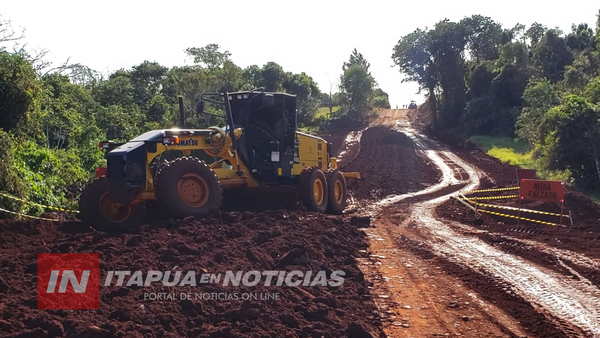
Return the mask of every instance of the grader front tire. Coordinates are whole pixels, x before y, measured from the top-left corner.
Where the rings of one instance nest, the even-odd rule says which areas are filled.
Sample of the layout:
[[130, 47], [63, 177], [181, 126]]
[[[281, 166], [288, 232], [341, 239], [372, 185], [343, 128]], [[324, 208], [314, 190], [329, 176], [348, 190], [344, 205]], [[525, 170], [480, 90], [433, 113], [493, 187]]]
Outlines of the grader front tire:
[[143, 223], [144, 213], [144, 208], [143, 204], [139, 204], [122, 206], [112, 201], [108, 191], [108, 181], [106, 177], [102, 177], [92, 182], [82, 193], [79, 202], [80, 216], [81, 220], [90, 223], [95, 230], [111, 232], [128, 232], [138, 227]]
[[346, 199], [347, 195], [346, 188], [346, 182], [344, 177], [341, 172], [337, 169], [329, 169], [326, 173], [329, 195], [327, 209], [327, 213], [337, 215], [341, 215], [346, 206]]
[[171, 162], [159, 171], [155, 184], [155, 192], [158, 203], [165, 206], [175, 217], [182, 218], [190, 215], [195, 216], [209, 213], [210, 209], [220, 207], [222, 203], [222, 190], [218, 179], [216, 175], [204, 161], [194, 157], [181, 157]]
[[327, 209], [328, 199], [328, 190], [327, 181], [325, 175], [321, 169], [317, 167], [307, 167], [301, 172], [298, 185], [298, 194], [301, 201], [307, 210], [316, 212], [325, 213]]

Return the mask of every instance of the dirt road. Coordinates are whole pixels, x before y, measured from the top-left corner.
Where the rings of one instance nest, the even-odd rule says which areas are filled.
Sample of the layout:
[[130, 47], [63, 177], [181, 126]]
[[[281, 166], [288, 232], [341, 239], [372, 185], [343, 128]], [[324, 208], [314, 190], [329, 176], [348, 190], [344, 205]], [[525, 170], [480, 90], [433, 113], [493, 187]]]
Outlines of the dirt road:
[[[522, 256], [513, 254], [505, 246], [481, 239], [481, 235], [491, 236], [488, 230], [477, 229], [471, 225], [436, 218], [436, 209], [460, 190], [470, 190], [477, 187], [485, 173], [409, 127], [404, 110], [385, 110], [374, 126], [362, 134], [361, 151], [348, 166], [350, 170], [365, 169], [365, 163], [377, 163], [387, 182], [403, 182], [391, 189], [383, 189], [376, 194], [380, 199], [369, 198], [357, 190], [357, 202], [367, 214], [377, 217], [374, 228], [367, 229], [370, 240], [370, 257], [361, 261], [364, 272], [374, 283], [377, 303], [384, 321], [384, 330], [391, 337], [463, 336], [479, 337], [484, 336], [600, 336], [600, 292], [599, 287], [576, 270], [580, 267], [598, 272], [599, 260], [566, 250], [549, 249], [534, 242], [531, 246], [555, 260], [577, 262], [577, 266], [564, 264], [567, 274]], [[405, 144], [401, 155], [410, 155], [412, 149], [422, 158], [421, 163], [431, 163], [438, 170], [439, 182], [421, 190], [398, 193], [408, 183], [415, 181], [428, 182], [414, 177], [415, 173], [431, 177], [429, 172], [418, 169], [419, 162], [407, 157], [409, 169], [398, 170], [399, 163], [392, 163], [399, 155], [389, 155], [382, 164], [381, 154], [366, 146], [383, 133], [369, 134], [369, 130], [383, 126], [408, 137], [413, 144]], [[515, 242], [526, 246], [528, 241], [504, 235], [497, 242]], [[367, 176], [361, 185], [382, 184]], [[459, 207], [465, 215], [471, 212]]]

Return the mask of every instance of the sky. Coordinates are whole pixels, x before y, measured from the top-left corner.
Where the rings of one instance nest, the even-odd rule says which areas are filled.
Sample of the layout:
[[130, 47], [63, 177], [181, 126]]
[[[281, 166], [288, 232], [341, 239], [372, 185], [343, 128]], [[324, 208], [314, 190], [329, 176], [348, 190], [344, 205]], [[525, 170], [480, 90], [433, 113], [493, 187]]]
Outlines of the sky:
[[498, 1], [464, 0], [394, 1], [390, 0], [350, 1], [327, 0], [281, 1], [264, 0], [246, 1], [231, 0], [225, 1], [168, 1], [106, 0], [102, 1], [32, 0], [26, 1], [0, 0], [0, 16], [11, 21], [14, 28], [26, 28], [24, 41], [28, 48], [49, 50], [47, 59], [58, 65], [70, 58], [69, 62], [83, 64], [104, 74], [123, 68], [128, 69], [146, 60], [155, 61], [168, 67], [192, 64], [183, 51], [189, 47], [201, 47], [214, 42], [232, 54], [231, 60], [241, 68], [254, 64], [261, 66], [270, 61], [280, 64], [286, 71], [305, 72], [317, 82], [322, 91], [329, 92], [331, 85], [336, 92], [343, 65], [355, 47], [370, 62], [372, 74], [380, 87], [389, 94], [392, 107], [408, 104], [411, 100], [424, 101], [415, 83], [402, 83], [403, 78], [397, 67], [393, 67], [392, 50], [399, 38], [419, 28], [431, 27], [437, 22], [446, 18], [455, 21], [474, 14], [489, 16], [507, 28], [519, 23], [527, 25], [537, 21], [549, 27], [558, 27], [567, 33], [573, 23], [587, 23], [594, 28], [600, 4], [597, 0], [581, 0], [573, 3], [561, 2], [557, 6], [546, 0], [508, 0]]

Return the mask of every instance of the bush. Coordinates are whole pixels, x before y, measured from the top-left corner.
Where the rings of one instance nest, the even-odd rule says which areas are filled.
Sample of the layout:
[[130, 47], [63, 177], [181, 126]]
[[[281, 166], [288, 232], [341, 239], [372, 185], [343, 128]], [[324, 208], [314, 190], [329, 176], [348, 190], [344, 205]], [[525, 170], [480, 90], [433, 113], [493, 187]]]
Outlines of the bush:
[[[33, 202], [45, 205], [56, 206], [63, 206], [67, 203], [66, 194], [68, 190], [71, 186], [80, 184], [89, 180], [89, 173], [83, 169], [83, 163], [73, 150], [66, 150], [50, 149], [39, 146], [32, 142], [25, 142], [14, 149], [15, 156], [14, 160], [16, 172], [26, 185], [28, 192], [26, 199]], [[27, 212], [39, 213], [43, 211], [41, 208], [33, 207], [29, 208], [25, 207], [23, 210]]]
[[[27, 197], [28, 193], [27, 187], [22, 178], [18, 176], [18, 172], [16, 169], [13, 153], [14, 149], [14, 144], [11, 136], [0, 129], [0, 159], [2, 159], [0, 162], [0, 191], [9, 193], [18, 197], [25, 198]], [[4, 197], [0, 197], [0, 207], [11, 211], [20, 212], [21, 210], [21, 203]], [[1, 217], [8, 217], [9, 215], [0, 212]]]

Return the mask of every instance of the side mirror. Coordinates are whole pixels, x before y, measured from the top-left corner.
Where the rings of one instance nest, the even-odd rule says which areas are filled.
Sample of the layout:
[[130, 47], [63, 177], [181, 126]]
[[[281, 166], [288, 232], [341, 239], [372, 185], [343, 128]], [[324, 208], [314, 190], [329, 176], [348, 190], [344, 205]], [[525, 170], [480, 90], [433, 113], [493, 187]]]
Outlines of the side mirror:
[[203, 114], [204, 112], [204, 101], [201, 100], [197, 102], [196, 107], [196, 112], [199, 114]]

